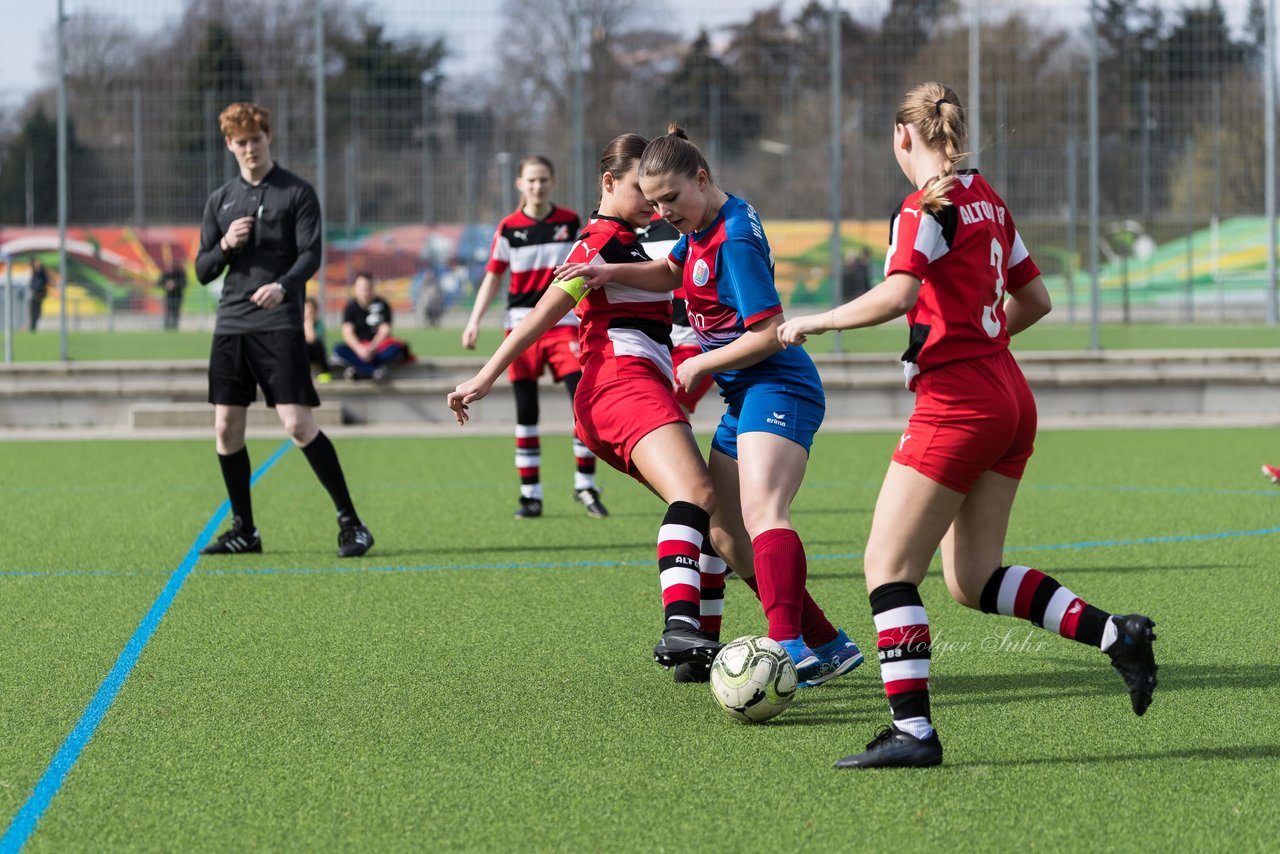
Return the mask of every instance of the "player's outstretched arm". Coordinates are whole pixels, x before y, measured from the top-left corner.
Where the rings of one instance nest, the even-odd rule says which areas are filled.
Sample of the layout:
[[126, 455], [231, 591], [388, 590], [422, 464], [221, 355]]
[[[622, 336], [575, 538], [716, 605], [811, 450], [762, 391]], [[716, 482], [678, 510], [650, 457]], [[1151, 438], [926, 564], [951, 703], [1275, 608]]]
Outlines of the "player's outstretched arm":
[[458, 385], [455, 390], [447, 395], [446, 403], [454, 413], [459, 425], [465, 424], [468, 419], [467, 409], [469, 404], [486, 396], [497, 379], [518, 356], [555, 325], [575, 304], [574, 297], [565, 291], [555, 287], [550, 287], [534, 308], [510, 333], [480, 371], [471, 379]]
[[673, 270], [666, 259], [616, 264], [608, 263], [565, 263], [555, 270], [555, 278], [566, 281], [582, 277], [587, 288], [598, 288], [609, 282], [615, 282], [644, 290], [669, 291], [678, 287], [680, 283], [679, 270]]
[[1005, 305], [1006, 327], [1009, 335], [1013, 336], [1027, 329], [1049, 313], [1052, 308], [1051, 298], [1041, 277], [1037, 276], [1015, 292], [1010, 293]]
[[878, 286], [861, 296], [824, 314], [795, 318], [787, 321], [778, 328], [778, 340], [785, 346], [803, 344], [808, 336], [838, 329], [851, 329], [878, 325], [906, 314], [916, 304], [921, 284], [920, 279], [905, 273], [894, 273]]

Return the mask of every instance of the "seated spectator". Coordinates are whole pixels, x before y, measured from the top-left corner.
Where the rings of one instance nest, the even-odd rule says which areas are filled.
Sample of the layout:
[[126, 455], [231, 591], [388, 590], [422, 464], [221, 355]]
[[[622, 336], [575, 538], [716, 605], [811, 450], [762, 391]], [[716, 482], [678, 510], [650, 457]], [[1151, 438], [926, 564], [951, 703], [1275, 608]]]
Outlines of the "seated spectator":
[[347, 379], [370, 378], [379, 381], [386, 379], [392, 367], [412, 360], [408, 344], [392, 336], [392, 312], [389, 304], [375, 293], [372, 274], [361, 272], [356, 275], [353, 285], [353, 296], [344, 309], [342, 325], [343, 342], [334, 347], [334, 360], [345, 366], [344, 375]]
[[309, 362], [318, 383], [329, 383], [333, 377], [327, 354], [327, 349], [324, 338], [325, 334], [325, 326], [315, 297], [305, 297], [304, 304], [303, 330], [307, 348]]

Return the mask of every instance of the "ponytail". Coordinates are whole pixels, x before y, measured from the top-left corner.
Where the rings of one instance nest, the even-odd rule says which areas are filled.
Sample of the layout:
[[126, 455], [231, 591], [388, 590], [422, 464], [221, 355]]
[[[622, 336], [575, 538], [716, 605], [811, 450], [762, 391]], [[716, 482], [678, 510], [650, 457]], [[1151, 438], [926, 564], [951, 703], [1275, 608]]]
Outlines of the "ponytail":
[[952, 203], [948, 196], [956, 178], [956, 164], [969, 155], [963, 150], [967, 139], [967, 126], [964, 110], [955, 91], [943, 83], [929, 82], [913, 88], [901, 99], [895, 119], [896, 124], [913, 125], [917, 130], [919, 139], [931, 148], [939, 150], [945, 155], [941, 173], [925, 185], [920, 201], [921, 208], [931, 214]]

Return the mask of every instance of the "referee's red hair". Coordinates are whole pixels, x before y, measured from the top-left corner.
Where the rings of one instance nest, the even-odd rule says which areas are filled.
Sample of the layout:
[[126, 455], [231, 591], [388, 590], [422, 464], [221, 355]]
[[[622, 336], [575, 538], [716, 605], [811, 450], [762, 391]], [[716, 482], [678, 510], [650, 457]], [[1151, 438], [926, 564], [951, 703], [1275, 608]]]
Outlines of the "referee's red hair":
[[270, 137], [270, 113], [264, 108], [251, 102], [235, 102], [226, 107], [219, 116], [219, 127], [224, 137], [229, 138], [242, 135], [252, 135], [260, 132]]

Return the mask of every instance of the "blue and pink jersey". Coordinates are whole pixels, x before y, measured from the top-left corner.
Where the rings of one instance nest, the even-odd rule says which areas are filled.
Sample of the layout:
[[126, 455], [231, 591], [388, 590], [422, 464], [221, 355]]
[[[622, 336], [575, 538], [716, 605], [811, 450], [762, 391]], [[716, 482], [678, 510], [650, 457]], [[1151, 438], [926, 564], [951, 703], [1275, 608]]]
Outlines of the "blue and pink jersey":
[[[704, 352], [717, 349], [738, 340], [753, 325], [783, 311], [774, 280], [774, 266], [770, 248], [755, 208], [731, 194], [708, 228], [682, 236], [671, 251], [669, 259], [683, 269], [682, 280], [690, 323]], [[823, 399], [822, 385], [812, 359], [801, 347], [788, 347], [749, 367], [714, 375], [723, 397], [731, 401], [759, 382], [783, 385], [795, 394]]]

